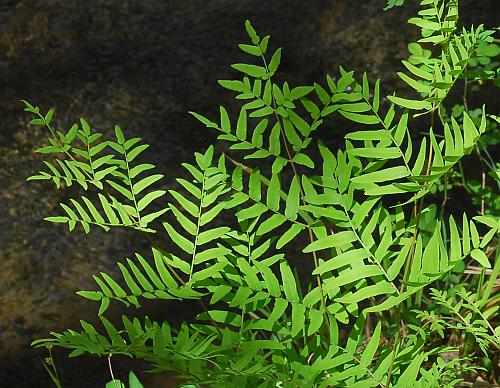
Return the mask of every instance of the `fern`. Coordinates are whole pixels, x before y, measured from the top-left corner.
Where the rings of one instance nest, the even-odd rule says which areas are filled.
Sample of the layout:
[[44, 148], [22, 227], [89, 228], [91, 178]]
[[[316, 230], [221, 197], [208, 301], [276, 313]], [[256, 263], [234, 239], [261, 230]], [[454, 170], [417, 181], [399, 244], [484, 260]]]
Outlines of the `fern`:
[[[421, 28], [422, 36], [418, 43], [414, 43], [410, 46], [411, 56], [403, 64], [410, 75], [402, 72], [398, 73], [401, 79], [425, 99], [412, 100], [393, 96], [387, 97], [396, 104], [410, 109], [432, 111], [438, 108], [467, 66], [481, 42], [486, 42], [493, 31], [484, 30], [483, 26], [472, 28], [468, 32], [464, 27], [460, 33], [457, 26], [458, 14], [458, 1], [434, 0], [422, 0], [421, 5], [423, 9], [419, 11], [418, 17], [409, 18], [409, 22]], [[442, 46], [439, 56], [433, 57], [431, 51], [423, 50], [419, 43], [429, 43]]]
[[88, 190], [93, 186], [100, 191], [98, 195], [99, 201], [97, 205], [87, 196], [71, 200], [71, 204], [60, 204], [66, 214], [62, 216], [47, 217], [48, 221], [68, 224], [71, 232], [79, 222], [87, 234], [90, 230], [90, 226], [95, 225], [107, 230], [113, 227], [129, 227], [149, 232], [154, 231], [147, 228], [148, 224], [165, 213], [166, 209], [146, 214], [146, 210], [152, 201], [163, 196], [167, 192], [163, 190], [145, 190], [162, 178], [161, 174], [145, 174], [155, 166], [149, 164], [139, 164], [134, 161], [149, 145], [140, 143], [140, 138], [125, 139], [123, 132], [119, 126], [115, 126], [116, 141], [102, 141], [102, 134], [93, 130], [84, 118], [80, 119], [80, 125], [74, 123], [66, 133], [52, 128], [51, 123], [54, 111], [52, 108], [43, 116], [39, 109], [24, 101], [26, 111], [36, 116], [29, 124], [46, 127], [50, 131], [49, 145], [38, 148], [37, 152], [44, 154], [55, 154], [59, 156], [53, 161], [44, 161], [48, 171], [41, 171], [36, 175], [31, 176], [27, 180], [51, 180], [59, 190], [63, 183], [68, 187], [77, 182], [83, 189]]
[[[424, 223], [435, 207], [423, 201], [466, 155], [470, 154], [486, 129], [486, 107], [477, 126], [465, 110], [460, 121], [442, 119], [442, 134], [433, 116], [445, 110], [444, 101], [479, 45], [492, 34], [481, 27], [457, 32], [458, 5], [456, 1], [424, 0], [418, 16], [408, 21], [422, 28], [421, 44], [435, 44], [441, 52], [435, 57], [416, 43], [410, 46], [412, 57], [402, 63], [412, 75], [399, 75], [420, 96], [419, 100], [388, 96], [391, 104], [386, 108], [380, 95], [380, 80], [370, 81], [366, 72], [358, 82], [353, 72], [339, 68], [339, 77], [326, 76], [326, 85], [292, 87], [286, 82], [280, 85], [273, 81], [281, 60], [281, 49], [268, 52], [269, 36], [260, 37], [247, 20], [245, 25], [250, 42], [238, 45], [242, 51], [263, 62], [233, 64], [240, 78], [218, 82], [243, 102], [236, 120], [221, 106], [219, 118], [211, 119], [190, 111], [204, 126], [220, 131], [218, 139], [228, 144], [228, 152], [217, 157], [213, 146], [194, 156], [194, 162], [182, 164], [188, 177], [177, 179], [179, 189], [168, 191], [150, 188], [164, 176], [149, 173], [153, 164], [137, 164], [136, 158], [148, 147], [137, 138], [126, 139], [121, 129], [115, 126], [115, 140], [104, 141], [83, 119], [66, 133], [51, 128], [52, 109], [45, 115], [26, 101], [27, 110], [37, 116], [31, 123], [48, 127], [51, 143], [37, 151], [61, 158], [46, 162], [47, 169], [29, 179], [52, 180], [57, 188], [77, 183], [90, 194], [61, 205], [66, 215], [46, 219], [68, 224], [71, 231], [79, 222], [87, 234], [93, 224], [107, 230], [113, 226], [131, 227], [143, 232], [160, 232], [149, 225], [160, 217], [170, 248], [153, 247], [151, 256], [137, 254], [118, 263], [119, 279], [104, 273], [94, 277], [98, 290], [80, 291], [79, 295], [100, 303], [99, 316], [106, 333], [102, 334], [90, 323], [81, 321], [82, 332], [70, 330], [33, 343], [37, 346], [59, 346], [70, 349], [73, 357], [87, 352], [99, 356], [121, 354], [150, 361], [155, 371], [170, 370], [192, 384], [219, 386], [334, 386], [367, 387], [451, 386], [461, 379], [458, 372], [475, 369], [435, 356], [442, 352], [456, 349], [450, 345], [428, 348], [426, 333], [413, 323], [404, 335], [402, 311], [415, 304], [416, 319], [440, 335], [446, 330], [457, 330], [472, 335], [483, 353], [500, 345], [498, 331], [488, 322], [498, 309], [486, 307], [500, 269], [497, 257], [483, 298], [461, 289], [454, 294], [434, 288], [455, 270], [474, 261], [483, 272], [491, 267], [491, 250], [498, 242], [500, 223], [493, 217], [463, 215], [461, 223], [451, 216]], [[197, 300], [203, 307], [195, 322], [175, 329], [167, 323], [122, 316], [122, 328], [115, 327], [104, 315], [111, 301], [140, 307], [143, 299], [168, 300]], [[347, 119], [353, 127], [345, 137], [345, 149], [333, 150], [314, 136], [328, 117]], [[303, 288], [304, 273], [296, 269], [283, 248], [301, 243], [303, 259], [312, 262], [311, 281]], [[433, 117], [427, 134], [418, 145], [411, 132], [412, 113], [423, 111]], [[425, 303], [437, 305], [461, 324], [425, 310]], [[150, 204], [159, 197], [167, 201], [160, 211], [150, 211]]]

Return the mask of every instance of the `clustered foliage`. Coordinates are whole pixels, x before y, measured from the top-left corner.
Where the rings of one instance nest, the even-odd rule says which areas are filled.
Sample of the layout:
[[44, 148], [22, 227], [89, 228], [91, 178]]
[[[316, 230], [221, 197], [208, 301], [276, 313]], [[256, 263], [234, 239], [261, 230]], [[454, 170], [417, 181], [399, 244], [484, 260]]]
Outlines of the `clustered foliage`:
[[[30, 124], [48, 127], [51, 144], [37, 150], [52, 157], [45, 162], [47, 168], [29, 179], [51, 180], [58, 189], [79, 183], [86, 195], [61, 205], [63, 215], [46, 219], [89, 232], [92, 227], [124, 227], [167, 236], [170, 248], [152, 247], [151, 252], [118, 262], [119, 279], [104, 273], [94, 277], [99, 290], [78, 292], [83, 297], [100, 302], [99, 315], [105, 334], [83, 320], [81, 331], [68, 330], [34, 342], [35, 346], [71, 348], [73, 357], [87, 352], [98, 356], [125, 355], [150, 361], [155, 371], [172, 370], [182, 382], [206, 386], [307, 387], [451, 387], [479, 368], [472, 360], [479, 357], [487, 359], [500, 349], [497, 282], [500, 266], [498, 243], [500, 224], [493, 202], [485, 202], [484, 189], [477, 192], [483, 197], [480, 215], [446, 211], [446, 200], [461, 169], [461, 161], [474, 151], [484, 156], [488, 145], [484, 141], [499, 118], [487, 115], [485, 107], [473, 110], [464, 105], [449, 109], [445, 103], [452, 89], [460, 83], [479, 84], [498, 77], [491, 59], [499, 53], [490, 29], [458, 27], [458, 0], [423, 0], [418, 15], [408, 21], [422, 29], [422, 39], [409, 45], [410, 57], [402, 62], [406, 71], [397, 74], [410, 88], [409, 93], [381, 97], [379, 80], [371, 81], [366, 73], [358, 77], [340, 67], [337, 78], [327, 76], [324, 84], [294, 87], [273, 81], [281, 60], [281, 49], [268, 52], [269, 36], [260, 37], [248, 21], [245, 25], [250, 41], [238, 47], [262, 63], [239, 63], [232, 66], [243, 78], [218, 81], [242, 103], [236, 119], [222, 106], [217, 121], [191, 112], [202, 124], [219, 132], [219, 139], [229, 145], [229, 154], [216, 155], [213, 145], [184, 165], [186, 177], [177, 179], [179, 189], [166, 191], [151, 188], [164, 176], [150, 172], [155, 166], [136, 162], [147, 146], [137, 138], [127, 139], [117, 125], [114, 140], [106, 140], [83, 119], [66, 133], [51, 128], [52, 109], [45, 115], [26, 101], [26, 110], [37, 116]], [[168, 323], [123, 316], [119, 328], [104, 317], [111, 301], [140, 307], [143, 299], [200, 301], [204, 308], [195, 322], [173, 327]], [[350, 121], [343, 149], [334, 150], [317, 138], [317, 131], [329, 117]], [[410, 129], [414, 122], [428, 122], [424, 137], [418, 137]], [[491, 160], [491, 178], [499, 182], [498, 164]], [[297, 263], [312, 262], [312, 273], [304, 273]], [[155, 199], [160, 211], [149, 210]]]

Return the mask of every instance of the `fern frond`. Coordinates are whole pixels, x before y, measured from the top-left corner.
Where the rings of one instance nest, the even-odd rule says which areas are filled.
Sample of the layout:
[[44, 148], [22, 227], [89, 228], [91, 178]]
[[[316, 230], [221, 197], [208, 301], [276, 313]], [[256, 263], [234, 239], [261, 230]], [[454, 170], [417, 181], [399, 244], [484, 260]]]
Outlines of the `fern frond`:
[[[29, 177], [28, 180], [52, 180], [58, 189], [63, 181], [68, 188], [75, 182], [88, 191], [92, 185], [97, 191], [102, 211], [98, 210], [90, 196], [82, 196], [80, 200], [71, 199], [71, 204], [60, 204], [67, 215], [45, 218], [49, 221], [68, 223], [70, 230], [74, 229], [76, 223], [80, 223], [87, 234], [91, 225], [97, 225], [108, 231], [110, 227], [129, 227], [148, 232], [154, 232], [148, 225], [166, 212], [167, 208], [152, 212], [147, 211], [152, 202], [166, 194], [166, 190], [151, 190], [151, 186], [162, 178], [163, 174], [144, 175], [155, 166], [149, 164], [136, 164], [135, 159], [149, 146], [141, 143], [139, 138], [126, 139], [120, 127], [115, 125], [115, 141], [101, 141], [102, 134], [93, 130], [84, 118], [80, 119], [80, 125], [74, 124], [65, 135], [62, 131], [55, 131], [50, 124], [53, 116], [53, 109], [44, 116], [40, 114], [39, 108], [25, 102], [26, 110], [40, 117], [31, 121], [33, 125], [46, 126], [52, 136], [49, 140], [50, 145], [39, 148], [38, 152], [45, 154], [62, 154], [66, 159], [55, 159], [55, 162], [43, 161], [50, 171], [41, 171], [36, 175]], [[125, 199], [119, 201], [118, 196]]]
[[425, 113], [435, 110], [446, 97], [453, 86], [465, 70], [479, 43], [486, 38], [482, 26], [467, 31], [464, 27], [460, 34], [456, 34], [458, 15], [458, 1], [432, 1], [421, 1], [422, 9], [419, 13], [419, 17], [412, 18], [407, 22], [421, 27], [423, 38], [418, 42], [437, 44], [441, 45], [441, 54], [433, 58], [430, 51], [424, 49], [417, 43], [412, 44], [409, 48], [412, 54], [408, 60], [402, 62], [409, 74], [397, 73], [405, 83], [424, 98], [416, 100], [392, 96], [387, 97], [394, 103], [410, 110], [425, 110]]

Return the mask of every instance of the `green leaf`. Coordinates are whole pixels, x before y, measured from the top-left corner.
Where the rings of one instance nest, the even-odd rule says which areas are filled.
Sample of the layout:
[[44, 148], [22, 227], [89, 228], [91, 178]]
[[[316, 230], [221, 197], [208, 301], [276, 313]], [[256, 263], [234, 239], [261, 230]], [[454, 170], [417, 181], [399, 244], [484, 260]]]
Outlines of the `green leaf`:
[[129, 388], [144, 388], [143, 384], [141, 383], [135, 374], [131, 371], [129, 373]]
[[168, 205], [172, 212], [174, 216], [183, 229], [193, 236], [197, 235], [197, 228], [196, 224], [189, 219], [185, 214], [176, 208], [173, 204], [169, 203]]
[[256, 151], [251, 154], [245, 156], [244, 158], [247, 159], [260, 159], [268, 157], [270, 155], [269, 151], [268, 151], [264, 149], [261, 149]]
[[277, 156], [280, 155], [281, 151], [281, 132], [280, 123], [276, 122], [271, 131], [271, 133], [269, 137], [269, 150], [272, 154]]
[[241, 109], [237, 123], [236, 132], [236, 136], [240, 139], [246, 139], [247, 133], [247, 116], [246, 111], [245, 109]]
[[264, 67], [255, 65], [246, 64], [238, 63], [239, 64], [235, 64], [231, 65], [232, 68], [243, 73], [256, 78], [262, 78], [266, 76], [266, 70]]
[[475, 143], [479, 137], [479, 133], [476, 128], [472, 120], [466, 112], [464, 110], [463, 117], [464, 142], [464, 147], [467, 149], [473, 147]]
[[272, 108], [270, 106], [266, 106], [252, 112], [249, 116], [252, 117], [262, 117], [270, 115], [274, 112]]
[[[132, 260], [128, 259], [127, 258], [127, 263], [132, 271], [134, 276], [135, 280], [137, 280], [143, 289], [150, 292], [154, 290], [153, 286], [146, 277]], [[138, 259], [141, 255], [137, 255]], [[147, 267], [143, 269], [147, 270], [146, 269]]]
[[115, 135], [118, 143], [122, 145], [124, 144], [125, 140], [123, 132], [119, 126], [117, 125], [116, 124], [114, 128], [115, 130]]
[[398, 76], [411, 87], [418, 92], [421, 93], [428, 95], [432, 91], [432, 87], [427, 84], [423, 83], [412, 78], [401, 72], [397, 72]]
[[130, 201], [134, 200], [133, 199], [133, 196], [131, 192], [126, 188], [119, 184], [111, 180], [106, 180], [107, 183], [117, 191]]
[[244, 44], [238, 44], [239, 48], [244, 52], [254, 56], [260, 57], [262, 54], [262, 53], [259, 46], [250, 45]]
[[405, 166], [398, 166], [396, 167], [392, 167], [369, 173], [359, 176], [351, 178], [352, 182], [363, 184], [376, 182], [380, 182], [391, 181], [407, 177], [410, 173]]
[[271, 74], [275, 72], [277, 70], [281, 60], [281, 48], [278, 48], [274, 53], [269, 63], [268, 67]]
[[141, 173], [145, 171], [146, 171], [150, 170], [156, 167], [152, 164], [140, 164], [130, 169], [129, 174], [130, 178], [132, 178], [132, 179], [136, 177]]
[[149, 147], [149, 145], [147, 144], [143, 144], [136, 147], [127, 153], [127, 158], [128, 162], [132, 162], [136, 157]]
[[283, 290], [285, 294], [286, 299], [290, 302], [299, 302], [299, 295], [297, 289], [297, 285], [296, 280], [288, 263], [284, 261], [280, 261], [280, 271], [282, 278]]
[[280, 184], [279, 178], [277, 174], [273, 174], [268, 187], [267, 192], [266, 202], [270, 209], [277, 211], [279, 210], [280, 202], [281, 185]]
[[83, 207], [77, 201], [73, 199], [70, 200], [77, 210], [80, 215], [82, 220], [87, 222], [91, 222], [92, 221], [90, 217]]
[[159, 250], [153, 247], [153, 255], [156, 269], [163, 283], [169, 288], [177, 288], [177, 283], [170, 274], [165, 264], [165, 260], [163, 256]]
[[314, 168], [314, 163], [310, 157], [306, 154], [302, 153], [297, 153], [293, 158], [292, 160], [294, 163], [302, 165], [312, 169]]
[[372, 158], [385, 160], [386, 159], [393, 159], [397, 158], [401, 156], [399, 149], [395, 147], [379, 148], [362, 148], [358, 148], [348, 149], [347, 152], [351, 155], [367, 158]]
[[314, 89], [312, 86], [298, 86], [300, 87], [296, 87], [291, 90], [291, 96], [292, 100], [296, 100], [306, 96], [307, 95]]
[[434, 77], [433, 74], [414, 65], [407, 61], [403, 60], [402, 62], [405, 67], [413, 74], [418, 77], [428, 81], [433, 81]]
[[117, 379], [113, 380], [112, 380], [106, 383], [105, 388], [126, 388], [125, 384], [120, 380], [115, 380]]
[[463, 213], [462, 222], [462, 236], [463, 234], [462, 240], [463, 254], [465, 255], [469, 253], [470, 251], [470, 240], [469, 223], [467, 217], [465, 213]]
[[44, 120], [36, 118], [37, 119], [32, 119], [29, 123], [30, 125], [41, 126], [45, 126], [45, 124]]
[[498, 219], [492, 216], [476, 216], [475, 215], [474, 220], [483, 224], [495, 230], [500, 231], [500, 219]]
[[355, 293], [345, 295], [337, 299], [341, 303], [349, 304], [361, 302], [361, 301], [381, 295], [388, 295], [393, 294], [396, 290], [392, 284], [385, 281], [382, 281], [378, 283], [373, 285], [365, 286], [354, 292]]
[[197, 318], [201, 320], [202, 319], [206, 319], [209, 315], [212, 320], [216, 322], [222, 323], [233, 326], [238, 327], [241, 325], [241, 316], [232, 312], [220, 310], [212, 310], [208, 312], [200, 314]]
[[297, 213], [299, 209], [300, 195], [300, 183], [295, 175], [292, 180], [289, 192], [286, 201], [285, 216], [291, 220], [295, 220], [297, 216]]
[[314, 83], [314, 88], [322, 104], [326, 105], [327, 104], [328, 104], [331, 99], [331, 98], [325, 90], [318, 83]]
[[354, 103], [348, 103], [340, 105], [339, 108], [342, 111], [346, 112], [361, 113], [366, 112], [371, 110], [371, 106], [368, 103], [364, 102], [358, 102]]
[[45, 123], [48, 125], [51, 123], [54, 111], [54, 108], [51, 108], [46, 114], [44, 118]]
[[426, 138], [423, 138], [420, 147], [419, 152], [415, 161], [414, 165], [412, 169], [412, 173], [414, 176], [418, 176], [422, 174], [425, 163], [426, 154], [427, 150]]
[[259, 45], [260, 49], [263, 55], [264, 54], [267, 52], [268, 44], [270, 37], [269, 35], [268, 35], [263, 38], [262, 39]]
[[210, 242], [214, 240], [217, 240], [224, 236], [224, 235], [230, 231], [230, 228], [226, 227], [219, 227], [201, 232], [198, 236], [197, 243], [199, 245], [203, 245]]
[[126, 284], [130, 290], [133, 296], [134, 295], [140, 295], [142, 292], [141, 288], [138, 286], [134, 279], [131, 275], [129, 271], [122, 263], [118, 263], [118, 266], [121, 272]]
[[59, 146], [45, 146], [43, 147], [37, 148], [36, 151], [38, 153], [44, 154], [53, 153], [58, 153], [63, 152]]
[[426, 354], [421, 354], [414, 357], [410, 363], [410, 364], [404, 371], [401, 375], [398, 380], [398, 386], [404, 387], [408, 386], [413, 382], [417, 381], [417, 377], [422, 363], [427, 358]]
[[249, 36], [254, 44], [258, 44], [260, 40], [254, 29], [251, 24], [249, 20], [246, 20], [245, 23], [245, 28]]
[[412, 245], [412, 239], [407, 239], [403, 246], [400, 250], [396, 258], [391, 265], [387, 271], [389, 281], [392, 281], [398, 276], [404, 264], [408, 258], [408, 253]]
[[194, 217], [198, 217], [198, 213], [199, 211], [198, 206], [197, 206], [192, 202], [186, 198], [181, 194], [173, 190], [169, 190], [169, 192], [177, 201], [182, 207], [185, 210]]
[[137, 204], [138, 211], [142, 211], [144, 209], [154, 200], [162, 196], [167, 192], [164, 190], [157, 190], [147, 194], [142, 198], [141, 198]]
[[26, 106], [25, 111], [29, 112], [34, 113], [38, 111], [33, 105], [26, 100], [22, 99], [21, 102]]
[[142, 229], [147, 227], [149, 223], [155, 220], [163, 214], [167, 212], [169, 210], [165, 208], [157, 211], [156, 212], [145, 215], [141, 215], [141, 230], [144, 232], [149, 232], [147, 233], [153, 232], [154, 234], [154, 230], [150, 229]]
[[380, 119], [377, 116], [373, 115], [367, 115], [339, 110], [339, 113], [346, 118], [350, 120], [355, 122], [369, 125], [373, 124], [377, 124], [380, 123]]
[[243, 92], [244, 88], [243, 82], [238, 80], [218, 80], [218, 83], [223, 87], [229, 90], [235, 91], [238, 92]]
[[135, 137], [137, 138], [132, 138], [126, 141], [125, 142], [123, 146], [125, 150], [128, 150], [135, 145], [141, 141], [142, 139]]
[[189, 254], [193, 254], [194, 247], [193, 243], [183, 236], [177, 232], [177, 230], [171, 225], [167, 222], [164, 222], [163, 225], [165, 228], [168, 234], [174, 243], [180, 248], [184, 251]]
[[394, 129], [394, 134], [393, 136], [396, 143], [399, 147], [401, 145], [407, 132], [408, 114], [409, 113], [404, 113], [401, 117], [395, 130]]
[[375, 112], [378, 112], [380, 100], [380, 81], [378, 78], [374, 86], [374, 92], [372, 105]]
[[106, 282], [112, 290], [117, 297], [122, 298], [127, 296], [126, 292], [123, 289], [120, 285], [113, 280], [110, 276], [105, 273], [101, 272], [100, 274], [101, 276]]
[[289, 119], [284, 119], [283, 122], [285, 135], [287, 140], [293, 145], [296, 146], [300, 146], [302, 142], [300, 138], [294, 128], [294, 127]]
[[357, 249], [351, 249], [323, 262], [313, 271], [313, 275], [320, 275], [333, 270], [336, 269], [359, 262], [361, 262], [366, 258], [370, 256], [370, 253], [364, 248]]
[[342, 231], [337, 233], [328, 235], [317, 240], [307, 245], [303, 250], [304, 253], [308, 253], [324, 249], [343, 246], [344, 245], [349, 244], [357, 239], [356, 235], [351, 231]]
[[426, 101], [414, 100], [406, 99], [394, 96], [388, 96], [387, 98], [392, 102], [403, 107], [414, 110], [430, 110], [432, 109], [432, 105], [430, 102]]
[[344, 285], [353, 283], [359, 281], [359, 280], [382, 275], [381, 269], [376, 265], [364, 265], [366, 266], [357, 267], [352, 269], [348, 269], [342, 272], [336, 277], [328, 279], [325, 283], [325, 288], [334, 287], [339, 287]]
[[413, 24], [422, 28], [425, 29], [433, 31], [438, 31], [442, 28], [441, 27], [440, 23], [432, 21], [427, 19], [413, 17], [408, 20], [408, 23]]
[[364, 368], [370, 366], [377, 350], [380, 341], [381, 327], [381, 322], [379, 321], [368, 344], [364, 350], [361, 356], [360, 363]]
[[110, 204], [105, 196], [100, 193], [98, 195], [102, 205], [105, 213], [108, 219], [111, 224], [118, 224], [120, 223], [114, 211], [110, 205]]
[[291, 336], [294, 337], [296, 336], [304, 330], [305, 322], [306, 310], [304, 305], [297, 303], [292, 303], [291, 325]]
[[231, 130], [231, 125], [228, 113], [226, 109], [222, 106], [220, 106], [220, 114], [221, 128], [223, 132], [230, 132]]
[[51, 217], [45, 217], [44, 220], [49, 222], [58, 223], [65, 223], [69, 221], [69, 218], [64, 216], [53, 216]]
[[293, 224], [278, 240], [276, 244], [276, 249], [280, 249], [296, 237], [305, 227], [304, 225], [298, 224]]
[[298, 115], [292, 110], [288, 110], [288, 115], [290, 119], [293, 124], [299, 131], [304, 137], [307, 137], [310, 131], [310, 127], [308, 123]]
[[256, 231], [256, 235], [263, 235], [269, 232], [282, 225], [286, 220], [287, 219], [280, 214], [274, 214], [266, 220], [260, 224]]
[[488, 258], [484, 252], [482, 250], [478, 249], [473, 249], [470, 253], [471, 257], [484, 267], [487, 268], [491, 268], [491, 265]]
[[79, 218], [76, 214], [71, 208], [66, 205], [62, 203], [60, 203], [61, 206], [66, 212], [70, 218], [71, 220], [78, 221], [79, 219]]
[[100, 301], [103, 297], [103, 293], [99, 291], [79, 291], [76, 293], [84, 298], [95, 301]]
[[214, 128], [218, 128], [217, 124], [213, 122], [201, 115], [195, 112], [191, 111], [187, 112], [204, 124], [208, 127]]
[[346, 139], [364, 141], [388, 141], [391, 137], [390, 132], [384, 129], [379, 130], [368, 130], [353, 132], [348, 133], [345, 137]]
[[310, 321], [307, 332], [307, 335], [310, 336], [317, 332], [321, 327], [323, 323], [324, 319], [323, 314], [319, 311], [313, 308], [309, 309], [309, 319]]
[[156, 174], [149, 176], [142, 179], [133, 185], [133, 192], [136, 196], [138, 194], [146, 188], [163, 178], [163, 174]]

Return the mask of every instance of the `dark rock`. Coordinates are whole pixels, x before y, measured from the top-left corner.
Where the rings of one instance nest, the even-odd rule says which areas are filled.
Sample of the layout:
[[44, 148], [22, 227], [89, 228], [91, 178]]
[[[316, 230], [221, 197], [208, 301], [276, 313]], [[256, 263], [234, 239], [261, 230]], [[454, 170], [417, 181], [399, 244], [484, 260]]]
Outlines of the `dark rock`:
[[[0, 0], [0, 237], [0, 315], [3, 323], [0, 332], [0, 385], [20, 387], [46, 386], [50, 384], [39, 358], [47, 355], [29, 347], [30, 340], [47, 336], [49, 331], [78, 327], [78, 319], [95, 320], [96, 305], [75, 296], [75, 290], [94, 288], [90, 274], [102, 271], [113, 273], [116, 269], [114, 261], [138, 251], [147, 252], [147, 242], [139, 235], [121, 232], [108, 233], [96, 232], [89, 237], [68, 233], [64, 227], [39, 222], [43, 215], [57, 213], [58, 202], [67, 199], [67, 194], [53, 190], [45, 183], [27, 183], [24, 179], [42, 166], [41, 158], [32, 151], [47, 140], [42, 129], [27, 126], [28, 116], [22, 112], [21, 97], [41, 106], [43, 110], [56, 106], [55, 124], [66, 129], [82, 115], [95, 127], [105, 130], [119, 122], [131, 135], [139, 135], [152, 145], [147, 159], [165, 171], [169, 184], [180, 172], [179, 163], [192, 159], [193, 151], [205, 149], [216, 137], [216, 133], [197, 124], [186, 112], [192, 109], [216, 118], [219, 103], [235, 108], [231, 95], [218, 87], [216, 80], [234, 76], [228, 65], [243, 58], [236, 45], [246, 39], [242, 22], [249, 18], [259, 32], [272, 35], [271, 47], [283, 46], [283, 61], [280, 76], [295, 85], [324, 80], [325, 73], [337, 73], [338, 64], [357, 71], [366, 70], [372, 78], [383, 78], [383, 92], [389, 92], [402, 85], [394, 75], [406, 53], [406, 44], [417, 36], [418, 31], [403, 22], [414, 12], [414, 3], [387, 13], [381, 12], [384, 1], [318, 0], [233, 1], [227, 0], [196, 0], [184, 1], [78, 0], [12, 1]], [[103, 386], [108, 377], [106, 362], [89, 358], [68, 361], [64, 352], [58, 352], [57, 359], [64, 385], [74, 387]], [[496, 0], [462, 1], [466, 23], [484, 21], [495, 23]], [[191, 307], [177, 306], [181, 314], [189, 315]], [[153, 309], [159, 317], [167, 315], [156, 304]], [[126, 374], [130, 365], [125, 363], [121, 371]]]

